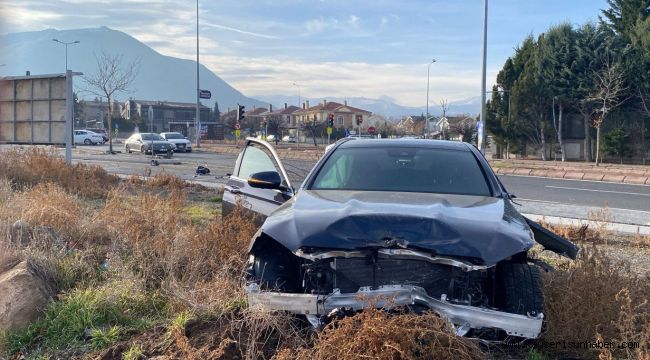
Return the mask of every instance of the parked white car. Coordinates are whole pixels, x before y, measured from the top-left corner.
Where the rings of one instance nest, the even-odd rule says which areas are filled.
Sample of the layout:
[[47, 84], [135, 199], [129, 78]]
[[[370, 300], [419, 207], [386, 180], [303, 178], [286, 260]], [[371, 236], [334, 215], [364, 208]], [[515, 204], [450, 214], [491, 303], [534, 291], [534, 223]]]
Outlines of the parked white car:
[[176, 132], [164, 132], [160, 134], [162, 138], [174, 144], [176, 147], [175, 152], [191, 152], [192, 150], [191, 143], [185, 136], [180, 133]]
[[82, 144], [91, 145], [102, 144], [104, 143], [104, 139], [102, 135], [86, 130], [74, 130], [74, 144]]

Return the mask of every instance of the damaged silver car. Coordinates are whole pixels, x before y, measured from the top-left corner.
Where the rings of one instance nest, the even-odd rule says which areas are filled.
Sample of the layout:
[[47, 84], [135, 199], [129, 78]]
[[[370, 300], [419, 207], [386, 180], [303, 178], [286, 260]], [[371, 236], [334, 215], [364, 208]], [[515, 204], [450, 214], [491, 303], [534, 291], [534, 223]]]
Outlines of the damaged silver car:
[[496, 340], [508, 337], [537, 338], [541, 332], [544, 316], [539, 266], [527, 256], [535, 241], [550, 250], [570, 258], [576, 258], [578, 249], [574, 244], [552, 233], [518, 213], [512, 202], [512, 195], [506, 191], [481, 153], [472, 145], [456, 142], [409, 139], [341, 141], [322, 157], [307, 176], [299, 189], [295, 189], [273, 148], [264, 142], [249, 138], [224, 189], [224, 212], [230, 212], [237, 203], [244, 203], [249, 210], [262, 215], [264, 222], [250, 244], [246, 288], [249, 304], [300, 315], [316, 326], [371, 306], [389, 309], [408, 309], [412, 311], [434, 311], [454, 324], [457, 334]]

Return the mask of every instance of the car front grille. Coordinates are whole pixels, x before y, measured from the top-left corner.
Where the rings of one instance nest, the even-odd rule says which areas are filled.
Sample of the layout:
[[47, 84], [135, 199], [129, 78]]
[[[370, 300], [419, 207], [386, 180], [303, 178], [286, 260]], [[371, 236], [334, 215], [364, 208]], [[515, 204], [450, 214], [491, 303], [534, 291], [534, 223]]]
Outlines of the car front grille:
[[349, 293], [358, 291], [360, 287], [369, 286], [374, 287], [384, 285], [410, 285], [422, 287], [432, 296], [437, 296], [448, 291], [450, 283], [453, 277], [453, 270], [451, 266], [431, 263], [426, 261], [408, 259], [388, 258], [336, 258], [333, 263], [334, 271], [334, 288], [338, 288], [343, 293]]

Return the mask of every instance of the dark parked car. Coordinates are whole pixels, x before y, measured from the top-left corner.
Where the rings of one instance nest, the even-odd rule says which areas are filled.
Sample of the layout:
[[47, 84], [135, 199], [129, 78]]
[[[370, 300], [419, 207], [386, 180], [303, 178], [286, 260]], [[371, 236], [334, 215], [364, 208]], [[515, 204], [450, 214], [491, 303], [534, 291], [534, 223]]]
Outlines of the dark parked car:
[[152, 145], [154, 153], [166, 153], [171, 154], [175, 150], [176, 146], [163, 138], [159, 134], [153, 133], [135, 133], [125, 140], [125, 151], [129, 153], [136, 151], [148, 154], [152, 154]]
[[449, 319], [458, 334], [500, 340], [510, 337], [538, 338], [543, 320], [543, 297], [540, 286], [540, 266], [527, 255], [536, 241], [547, 249], [572, 258], [576, 257], [578, 249], [574, 244], [552, 233], [519, 214], [511, 202], [512, 195], [507, 192], [481, 153], [472, 145], [458, 142], [423, 140], [360, 140], [339, 142], [321, 158], [298, 189], [294, 188], [273, 148], [264, 142], [249, 138], [224, 189], [224, 212], [230, 212], [238, 201], [265, 219], [250, 246], [250, 260], [246, 269], [248, 302], [271, 309], [283, 310], [304, 316], [316, 327], [333, 318], [358, 311], [371, 304], [378, 307], [404, 307], [414, 311], [431, 310]]

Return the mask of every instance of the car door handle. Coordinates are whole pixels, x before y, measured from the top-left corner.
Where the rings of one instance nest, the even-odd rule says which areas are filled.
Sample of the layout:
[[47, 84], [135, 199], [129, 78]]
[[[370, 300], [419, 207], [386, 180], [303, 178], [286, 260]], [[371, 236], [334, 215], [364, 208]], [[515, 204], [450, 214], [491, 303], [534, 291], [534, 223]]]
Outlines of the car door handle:
[[224, 190], [229, 192], [233, 194], [241, 194], [242, 192], [239, 187], [235, 186], [225, 186]]

